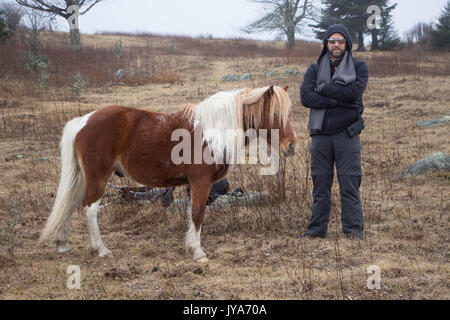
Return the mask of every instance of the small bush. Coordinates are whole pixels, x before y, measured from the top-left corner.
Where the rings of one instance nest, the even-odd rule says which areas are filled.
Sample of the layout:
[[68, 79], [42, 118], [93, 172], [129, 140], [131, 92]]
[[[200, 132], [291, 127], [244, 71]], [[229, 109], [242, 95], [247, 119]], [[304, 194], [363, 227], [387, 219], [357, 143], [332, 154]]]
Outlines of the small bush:
[[86, 86], [88, 82], [89, 81], [85, 80], [80, 72], [78, 72], [74, 74], [72, 78], [73, 80], [72, 90], [73, 96], [79, 100], [81, 95], [82, 90], [85, 89]]

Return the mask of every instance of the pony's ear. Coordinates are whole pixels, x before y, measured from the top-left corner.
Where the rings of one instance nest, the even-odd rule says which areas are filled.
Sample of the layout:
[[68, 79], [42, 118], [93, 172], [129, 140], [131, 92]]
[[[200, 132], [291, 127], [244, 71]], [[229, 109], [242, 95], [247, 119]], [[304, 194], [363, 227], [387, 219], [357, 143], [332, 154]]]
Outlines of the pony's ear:
[[287, 85], [283, 88], [284, 90], [285, 91], [287, 92], [289, 86]]

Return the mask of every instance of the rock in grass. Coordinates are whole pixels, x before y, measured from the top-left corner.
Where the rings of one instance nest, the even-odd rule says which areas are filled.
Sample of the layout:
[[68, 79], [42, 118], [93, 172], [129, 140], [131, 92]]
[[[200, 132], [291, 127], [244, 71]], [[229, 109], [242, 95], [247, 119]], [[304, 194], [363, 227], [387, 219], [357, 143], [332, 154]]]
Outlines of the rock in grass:
[[121, 79], [125, 77], [125, 70], [123, 69], [119, 69], [115, 74], [115, 80], [117, 80]]
[[249, 73], [247, 73], [243, 74], [240, 78], [240, 81], [247, 81], [251, 79], [251, 77]]
[[422, 128], [431, 127], [429, 126], [434, 126], [442, 124], [446, 124], [446, 123], [450, 122], [450, 116], [447, 115], [442, 118], [438, 119], [430, 120], [424, 120], [418, 121], [417, 120], [416, 125]]
[[266, 71], [264, 74], [266, 78], [269, 78], [274, 77], [278, 75], [278, 73], [275, 69], [274, 71]]
[[424, 173], [428, 171], [439, 170], [450, 170], [450, 156], [447, 155], [441, 152], [436, 152], [424, 158], [419, 160], [407, 168], [402, 171], [400, 177], [404, 178], [412, 176], [417, 176]]
[[294, 68], [290, 68], [292, 69], [288, 69], [283, 72], [280, 76], [283, 77], [287, 76], [300, 75], [303, 73], [298, 70]]
[[[240, 196], [233, 196], [228, 194], [219, 197], [214, 201], [207, 207], [215, 209], [242, 206], [249, 206], [264, 203], [269, 201], [269, 197], [268, 193], [264, 192], [249, 192], [243, 194]], [[169, 206], [168, 210], [177, 211], [179, 210], [184, 211], [189, 205], [189, 199], [175, 199], [173, 203]]]
[[238, 75], [234, 74], [229, 74], [227, 75], [226, 75], [222, 77], [222, 81], [227, 82], [232, 82], [239, 81], [240, 79], [240, 77]]

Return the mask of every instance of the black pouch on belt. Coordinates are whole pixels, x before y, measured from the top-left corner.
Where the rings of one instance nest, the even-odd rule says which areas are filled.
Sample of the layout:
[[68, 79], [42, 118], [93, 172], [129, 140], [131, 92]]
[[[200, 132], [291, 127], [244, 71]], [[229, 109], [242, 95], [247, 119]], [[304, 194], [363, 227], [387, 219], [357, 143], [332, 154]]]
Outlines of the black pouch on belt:
[[347, 132], [348, 133], [350, 137], [352, 137], [358, 134], [365, 128], [363, 120], [361, 116], [360, 119], [356, 122], [350, 126], [346, 128]]

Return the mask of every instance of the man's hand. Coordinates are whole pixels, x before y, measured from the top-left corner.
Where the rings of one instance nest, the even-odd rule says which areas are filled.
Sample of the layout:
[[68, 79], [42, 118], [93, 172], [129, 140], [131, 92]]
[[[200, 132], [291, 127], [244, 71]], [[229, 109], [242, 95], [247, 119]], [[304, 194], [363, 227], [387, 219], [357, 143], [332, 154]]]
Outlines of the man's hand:
[[340, 107], [351, 108], [355, 108], [355, 109], [359, 107], [359, 105], [354, 103], [350, 103], [339, 101], [335, 99], [331, 99], [331, 106], [329, 107]]
[[337, 107], [354, 108], [358, 108], [359, 106], [358, 104], [354, 103], [349, 103], [341, 101], [337, 101], [337, 105], [336, 105]]
[[321, 84], [316, 86], [314, 90], [315, 92], [320, 94], [322, 90], [326, 84], [324, 83]]

